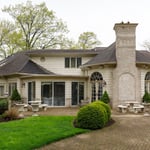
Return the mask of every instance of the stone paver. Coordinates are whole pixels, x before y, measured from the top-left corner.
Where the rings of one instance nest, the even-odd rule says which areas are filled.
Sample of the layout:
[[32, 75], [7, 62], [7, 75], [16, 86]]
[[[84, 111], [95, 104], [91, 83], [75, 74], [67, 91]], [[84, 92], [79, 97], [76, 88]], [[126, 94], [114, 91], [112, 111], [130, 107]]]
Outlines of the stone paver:
[[83, 134], [82, 134], [53, 143], [39, 149], [40, 150], [150, 150], [150, 117], [145, 117], [142, 115], [132, 115], [128, 114], [130, 115], [112, 115], [112, 118], [116, 121], [113, 125], [106, 127], [100, 130], [96, 130], [89, 133]]

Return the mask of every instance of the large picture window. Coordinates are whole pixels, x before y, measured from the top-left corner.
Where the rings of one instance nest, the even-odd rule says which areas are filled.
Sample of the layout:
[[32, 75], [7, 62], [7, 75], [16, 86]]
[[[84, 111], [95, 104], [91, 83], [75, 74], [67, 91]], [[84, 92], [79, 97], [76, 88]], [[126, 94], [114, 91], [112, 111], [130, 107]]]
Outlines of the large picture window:
[[50, 106], [64, 106], [65, 104], [65, 82], [42, 82], [41, 85], [41, 91], [42, 103], [47, 104]]
[[84, 82], [72, 82], [72, 105], [77, 105], [82, 102], [80, 101], [84, 99]]

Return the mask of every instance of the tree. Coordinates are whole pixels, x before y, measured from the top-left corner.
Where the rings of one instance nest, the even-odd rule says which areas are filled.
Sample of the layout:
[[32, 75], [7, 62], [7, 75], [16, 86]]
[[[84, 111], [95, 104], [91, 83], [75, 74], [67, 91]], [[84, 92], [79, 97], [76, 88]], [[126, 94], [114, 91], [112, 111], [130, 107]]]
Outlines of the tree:
[[10, 47], [10, 43], [12, 39], [13, 38], [9, 38], [12, 37], [11, 34], [12, 36], [15, 30], [15, 28], [14, 24], [13, 24], [10, 22], [5, 20], [1, 20], [0, 23], [0, 56], [1, 58], [5, 58], [12, 53], [11, 52], [11, 51], [9, 47]]
[[53, 11], [49, 11], [45, 4], [46, 3], [36, 4], [38, 5], [33, 5], [31, 1], [27, 1], [26, 4], [18, 4], [14, 6], [4, 7], [3, 12], [5, 12], [9, 14], [14, 20], [16, 24], [17, 29], [15, 30], [22, 36], [21, 38], [24, 43], [22, 41], [22, 49], [26, 50], [35, 49], [55, 48], [59, 47], [62, 43], [66, 33], [68, 32], [67, 27], [62, 21], [56, 17], [54, 12]]
[[143, 46], [145, 48], [149, 51], [150, 51], [150, 41], [144, 41]]
[[95, 33], [91, 32], [84, 32], [81, 34], [80, 35], [78, 39], [78, 47], [82, 49], [89, 49], [99, 46], [101, 43], [98, 39]]

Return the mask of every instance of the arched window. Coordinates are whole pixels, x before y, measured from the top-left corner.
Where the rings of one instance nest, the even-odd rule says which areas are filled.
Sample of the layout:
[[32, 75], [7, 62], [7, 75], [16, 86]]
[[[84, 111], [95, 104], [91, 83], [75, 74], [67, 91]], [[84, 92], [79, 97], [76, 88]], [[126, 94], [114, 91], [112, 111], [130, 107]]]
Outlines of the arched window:
[[101, 74], [102, 73], [96, 72], [94, 72], [91, 76], [90, 81], [91, 79], [91, 85], [92, 83], [91, 87], [92, 93], [92, 102], [96, 100], [97, 100], [101, 99], [103, 92], [103, 84], [104, 86], [103, 78]]
[[146, 76], [145, 77], [145, 92], [146, 90], [149, 94], [150, 92], [150, 72], [147, 72]]
[[99, 81], [103, 80], [103, 78], [101, 74], [102, 73], [96, 72], [95, 72], [91, 75], [91, 79], [90, 77], [91, 81], [97, 81], [95, 80]]

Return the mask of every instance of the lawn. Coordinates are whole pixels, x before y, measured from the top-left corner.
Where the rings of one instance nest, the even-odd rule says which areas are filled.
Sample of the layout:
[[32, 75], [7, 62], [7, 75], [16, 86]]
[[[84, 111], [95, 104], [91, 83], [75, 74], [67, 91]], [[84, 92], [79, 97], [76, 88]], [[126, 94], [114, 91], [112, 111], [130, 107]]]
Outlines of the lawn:
[[2, 123], [0, 123], [0, 149], [11, 150], [31, 150], [42, 146], [55, 141], [81, 133], [88, 132], [88, 130], [76, 128], [73, 127], [73, 121], [74, 117], [72, 116], [39, 116], [37, 117], [31, 117], [24, 119], [13, 121]]

